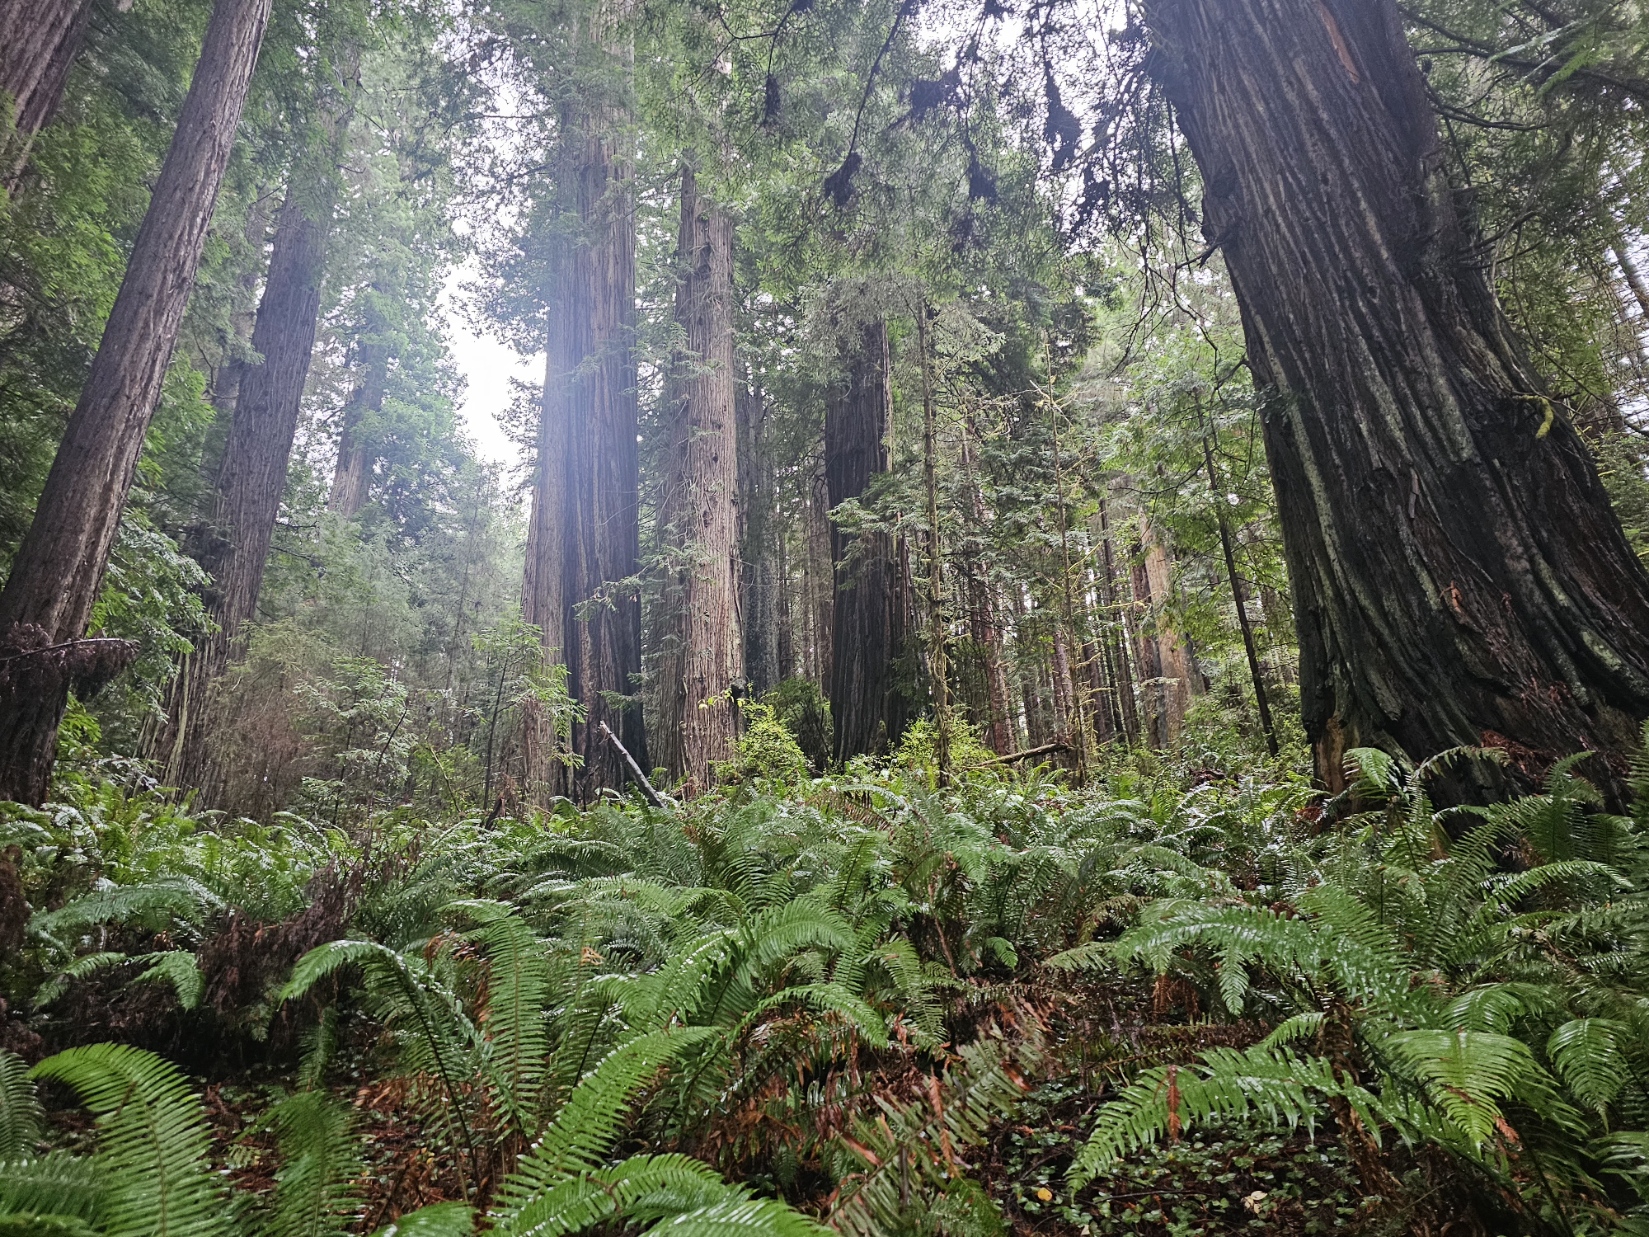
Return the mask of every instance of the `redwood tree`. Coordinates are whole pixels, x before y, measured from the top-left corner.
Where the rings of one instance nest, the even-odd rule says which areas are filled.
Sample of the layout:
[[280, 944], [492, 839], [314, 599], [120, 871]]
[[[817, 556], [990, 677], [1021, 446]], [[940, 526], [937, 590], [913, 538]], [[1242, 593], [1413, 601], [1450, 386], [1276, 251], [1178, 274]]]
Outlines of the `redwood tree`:
[[727, 212], [702, 194], [692, 167], [682, 170], [675, 318], [684, 335], [671, 374], [668, 453], [658, 515], [664, 564], [661, 583], [654, 758], [676, 777], [686, 776], [702, 787], [710, 784], [712, 762], [729, 760], [737, 720], [730, 691], [743, 674], [739, 605], [738, 433], [735, 398], [733, 303], [733, 226]]
[[204, 637], [174, 679], [168, 711], [173, 744], [168, 756], [167, 778], [177, 786], [204, 786], [208, 780], [207, 738], [210, 728], [210, 693], [236, 653], [246, 623], [254, 616], [281, 501], [314, 346], [334, 204], [338, 145], [347, 123], [336, 112], [325, 120], [330, 139], [323, 157], [305, 161], [293, 173], [277, 222], [270, 263], [250, 343], [262, 359], [243, 367], [214, 493], [211, 520], [201, 539], [200, 560], [212, 580], [207, 596], [208, 612], [219, 630]]
[[530, 775], [556, 792], [587, 798], [603, 787], [620, 788], [626, 776], [623, 760], [600, 732], [605, 723], [645, 769], [645, 739], [641, 714], [631, 700], [640, 671], [640, 600], [632, 583], [639, 557], [636, 367], [633, 346], [635, 306], [635, 231], [632, 169], [624, 148], [622, 108], [596, 99], [572, 98], [562, 109], [556, 176], [559, 214], [547, 239], [550, 270], [544, 290], [547, 325], [547, 358], [523, 589], [523, 619], [540, 627], [545, 648], [567, 666], [567, 690], [584, 715], [572, 728], [572, 750], [582, 760], [578, 771], [547, 762], [544, 752], [529, 750]]
[[64, 433], [28, 533], [19, 548], [0, 599], [0, 797], [39, 803], [47, 792], [58, 726], [73, 682], [93, 682], [117, 669], [133, 650], [122, 641], [83, 641], [187, 303], [270, 11], [270, 0], [217, 0], [177, 126], [84, 389]]
[[[1370, 744], [1421, 757], [1461, 744], [1490, 744], [1507, 752], [1510, 780], [1526, 784], [1559, 755], [1588, 747], [1605, 754], [1582, 767], [1618, 792], [1622, 760], [1649, 708], [1649, 576], [1631, 552], [1568, 410], [1535, 373], [1498, 308], [1465, 198], [1451, 190], [1426, 89], [1392, 0], [1154, 0], [1145, 6], [1155, 66], [1202, 176], [1204, 236], [1222, 251], [1243, 313], [1250, 365], [1263, 397], [1265, 437], [1295, 596], [1304, 719], [1322, 781], [1339, 788], [1345, 749]], [[1478, 761], [1448, 791], [1455, 796], [1505, 793], [1505, 779]]]
[[[909, 592], [896, 540], [886, 530], [847, 531], [834, 519], [830, 526], [830, 545], [835, 574], [829, 690], [837, 760], [885, 750], [901, 736], [907, 717], [906, 701], [896, 681], [896, 665], [909, 625]], [[826, 481], [830, 509], [862, 496], [874, 475], [888, 471], [888, 455], [885, 440], [891, 408], [889, 345], [885, 322], [877, 321], [863, 327], [845, 359], [845, 376], [828, 397], [824, 433]]]
[[0, 0], [0, 96], [10, 97], [13, 125], [9, 141], [0, 140], [0, 179], [8, 189], [14, 188], [27, 156], [28, 146], [34, 135], [51, 121], [59, 104], [68, 73], [82, 45], [91, 14], [91, 0]]

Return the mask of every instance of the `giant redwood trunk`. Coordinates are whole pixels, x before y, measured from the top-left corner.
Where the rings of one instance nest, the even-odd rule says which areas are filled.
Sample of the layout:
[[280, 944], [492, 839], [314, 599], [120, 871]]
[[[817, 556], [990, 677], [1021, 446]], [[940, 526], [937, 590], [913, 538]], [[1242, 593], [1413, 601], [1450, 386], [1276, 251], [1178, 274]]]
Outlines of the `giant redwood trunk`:
[[[246, 623], [254, 616], [280, 504], [314, 346], [334, 200], [335, 167], [295, 171], [278, 218], [269, 269], [252, 336], [252, 348], [262, 359], [243, 368], [215, 490], [210, 525], [201, 539], [200, 560], [210, 578], [206, 607], [219, 630], [202, 638], [174, 679], [168, 710], [173, 745], [167, 759], [167, 782], [179, 786], [204, 786], [209, 779], [207, 743], [213, 712], [210, 706], [212, 690], [240, 649]], [[339, 138], [344, 124], [334, 117], [330, 124]]]
[[528, 735], [529, 776], [551, 791], [589, 798], [602, 788], [620, 788], [626, 779], [622, 759], [599, 730], [605, 722], [645, 770], [647, 766], [642, 716], [633, 699], [640, 670], [640, 602], [632, 584], [639, 558], [636, 365], [634, 359], [635, 239], [631, 166], [620, 147], [623, 119], [605, 108], [587, 109], [575, 101], [565, 109], [558, 183], [563, 214], [548, 242], [551, 270], [546, 288], [547, 362], [523, 589], [524, 620], [540, 627], [546, 651], [567, 666], [568, 690], [585, 715], [572, 726], [571, 749], [581, 762], [576, 769], [551, 758], [547, 744]]
[[[1422, 757], [1459, 744], [1490, 744], [1506, 752], [1511, 782], [1526, 784], [1557, 756], [1583, 748], [1603, 753], [1582, 768], [1618, 789], [1622, 757], [1649, 708], [1649, 577], [1629, 549], [1585, 447], [1512, 338], [1485, 276], [1486, 255], [1458, 196], [1450, 192], [1424, 85], [1391, 0], [1152, 0], [1147, 13], [1156, 67], [1204, 180], [1204, 234], [1223, 251], [1243, 315], [1250, 364], [1264, 400], [1264, 432], [1294, 591], [1301, 652], [1302, 708], [1321, 780], [1340, 787], [1345, 749], [1368, 744]], [[1479, 762], [1450, 795], [1504, 794], [1504, 779]]]
[[[830, 530], [831, 558], [835, 571], [830, 689], [836, 760], [884, 751], [899, 739], [905, 724], [908, 707], [896, 681], [896, 665], [909, 625], [909, 599], [897, 545], [890, 534], [880, 529], [851, 533], [832, 520]], [[885, 323], [878, 321], [864, 327], [845, 362], [845, 379], [829, 394], [825, 424], [825, 465], [830, 509], [863, 495], [873, 476], [888, 470], [885, 439], [891, 408], [889, 348]]]
[[9, 135], [0, 124], [0, 180], [8, 190], [15, 188], [33, 136], [52, 120], [61, 99], [68, 73], [83, 44], [91, 12], [91, 0], [0, 0], [0, 97], [0, 110], [9, 98], [12, 123]]
[[662, 569], [653, 757], [673, 775], [705, 788], [712, 782], [712, 764], [730, 759], [737, 721], [731, 690], [742, 677], [743, 652], [739, 610], [740, 560], [738, 497], [738, 431], [735, 391], [733, 307], [733, 226], [727, 212], [699, 193], [697, 177], [689, 165], [682, 172], [675, 318], [684, 335], [671, 370], [666, 475], [659, 510]]
[[20, 546], [0, 599], [0, 797], [40, 803], [47, 791], [59, 722], [73, 682], [105, 676], [133, 651], [121, 642], [85, 643], [84, 637], [189, 296], [269, 13], [271, 0], [217, 0], [194, 76], [82, 395], [69, 421], [29, 529]]
[[741, 533], [740, 619], [744, 642], [743, 673], [747, 690], [755, 697], [775, 687], [786, 675], [789, 631], [782, 615], [784, 590], [783, 541], [774, 502], [773, 466], [766, 440], [766, 396], [759, 386], [752, 389], [740, 379], [735, 395], [739, 427], [738, 444], [739, 506]]

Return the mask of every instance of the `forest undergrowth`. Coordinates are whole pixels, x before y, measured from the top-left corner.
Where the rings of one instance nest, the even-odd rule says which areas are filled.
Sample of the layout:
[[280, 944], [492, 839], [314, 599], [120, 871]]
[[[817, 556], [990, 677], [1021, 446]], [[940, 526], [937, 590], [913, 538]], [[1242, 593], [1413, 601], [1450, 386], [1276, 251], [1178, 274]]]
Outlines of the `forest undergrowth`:
[[1491, 757], [1462, 751], [1413, 770], [1359, 750], [1354, 790], [1330, 803], [1282, 766], [1178, 768], [1137, 756], [1080, 790], [1045, 771], [974, 770], [941, 790], [931, 768], [895, 761], [812, 779], [768, 729], [723, 791], [660, 809], [614, 796], [592, 809], [433, 821], [390, 810], [346, 830], [283, 814], [267, 825], [191, 813], [156, 793], [67, 776], [65, 801], [5, 816], [0, 881], [5, 1009], [0, 1079], [0, 1234], [655, 1233], [680, 1237], [989, 1234], [1649, 1231], [1648, 768], [1637, 769], [1635, 815], [1603, 816], [1577, 763], [1559, 765], [1543, 793], [1489, 809], [1433, 810], [1425, 785], [1440, 764]]

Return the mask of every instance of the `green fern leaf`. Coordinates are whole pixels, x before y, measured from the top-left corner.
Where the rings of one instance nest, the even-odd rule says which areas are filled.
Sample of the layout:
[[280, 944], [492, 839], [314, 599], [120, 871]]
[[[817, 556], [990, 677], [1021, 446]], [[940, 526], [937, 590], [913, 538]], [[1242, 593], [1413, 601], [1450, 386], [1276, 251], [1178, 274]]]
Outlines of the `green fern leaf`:
[[468, 1205], [457, 1202], [445, 1202], [422, 1207], [375, 1231], [372, 1237], [467, 1237], [474, 1232], [474, 1213]]
[[341, 1237], [358, 1199], [353, 1183], [361, 1173], [361, 1157], [351, 1133], [351, 1114], [345, 1106], [324, 1093], [312, 1091], [295, 1093], [277, 1102], [264, 1119], [276, 1134], [284, 1164], [275, 1177], [274, 1207], [264, 1227], [265, 1237]]
[[0, 1049], [0, 1162], [29, 1157], [40, 1134], [42, 1111], [26, 1063], [17, 1055]]
[[662, 1237], [787, 1237], [833, 1237], [831, 1230], [779, 1201], [763, 1199], [733, 1199], [716, 1203], [660, 1222], [647, 1231]]
[[1602, 1114], [1615, 1099], [1631, 1075], [1631, 1066], [1621, 1046], [1630, 1040], [1631, 1029], [1623, 1023], [1603, 1018], [1573, 1019], [1554, 1030], [1547, 1042], [1547, 1052], [1564, 1084], [1578, 1101]]
[[47, 1214], [72, 1216], [87, 1221], [95, 1221], [102, 1213], [107, 1184], [102, 1172], [91, 1157], [78, 1157], [62, 1151], [55, 1151], [43, 1157], [0, 1163], [0, 1214]]
[[149, 1052], [119, 1044], [98, 1044], [64, 1051], [36, 1065], [30, 1075], [70, 1085], [98, 1118], [99, 1142], [95, 1160], [107, 1186], [103, 1228], [109, 1237], [211, 1237], [232, 1232], [224, 1195], [207, 1162], [209, 1137], [202, 1105], [176, 1067]]

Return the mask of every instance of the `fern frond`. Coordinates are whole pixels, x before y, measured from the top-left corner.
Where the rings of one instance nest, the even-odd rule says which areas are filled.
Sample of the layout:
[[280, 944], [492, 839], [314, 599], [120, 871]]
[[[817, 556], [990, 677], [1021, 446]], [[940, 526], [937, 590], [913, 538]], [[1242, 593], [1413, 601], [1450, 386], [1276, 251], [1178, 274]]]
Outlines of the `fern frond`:
[[1205, 1051], [1197, 1067], [1158, 1066], [1143, 1072], [1117, 1099], [1102, 1107], [1097, 1125], [1067, 1173], [1074, 1189], [1079, 1189], [1122, 1156], [1167, 1134], [1176, 1136], [1183, 1129], [1217, 1119], [1238, 1119], [1255, 1116], [1274, 1126], [1314, 1122], [1322, 1097], [1344, 1097], [1370, 1128], [1378, 1128], [1374, 1118], [1379, 1102], [1367, 1091], [1339, 1080], [1326, 1060], [1258, 1047], [1246, 1050], [1216, 1049]]
[[536, 1195], [569, 1176], [594, 1171], [622, 1132], [622, 1122], [637, 1092], [682, 1051], [714, 1034], [710, 1029], [684, 1028], [671, 1032], [656, 1032], [636, 1037], [610, 1053], [575, 1088], [542, 1136], [517, 1164], [516, 1169], [502, 1185], [498, 1197], [498, 1215], [509, 1217], [518, 1214]]
[[66, 992], [71, 981], [83, 978], [100, 970], [127, 961], [127, 954], [111, 951], [103, 951], [77, 958], [56, 975], [44, 982], [36, 992], [32, 1003], [38, 1009], [56, 1000]]
[[457, 1202], [446, 1202], [426, 1206], [404, 1215], [395, 1221], [377, 1230], [371, 1237], [467, 1237], [474, 1232], [475, 1223], [473, 1210], [465, 1204]]
[[1112, 961], [1113, 943], [1105, 941], [1092, 941], [1057, 953], [1043, 960], [1042, 966], [1058, 970], [1071, 971], [1098, 969]]
[[1320, 1032], [1326, 1017], [1321, 1011], [1305, 1011], [1287, 1018], [1270, 1032], [1260, 1043], [1261, 1048], [1274, 1049], [1293, 1044], [1305, 1039], [1313, 1038]]
[[204, 993], [204, 982], [195, 955], [190, 951], [178, 950], [141, 955], [132, 960], [149, 964], [148, 968], [135, 977], [134, 982], [164, 982], [172, 984], [182, 1009], [195, 1009]]
[[98, 1119], [99, 1143], [95, 1159], [107, 1187], [104, 1228], [109, 1237], [211, 1237], [231, 1231], [222, 1191], [207, 1162], [209, 1138], [203, 1106], [177, 1068], [150, 1052], [118, 1044], [97, 1044], [63, 1051], [35, 1066], [30, 1076], [63, 1082], [73, 1088]]
[[520, 1133], [530, 1135], [538, 1106], [548, 1052], [548, 1035], [543, 1016], [550, 989], [549, 964], [545, 944], [513, 909], [496, 902], [462, 901], [448, 907], [481, 922], [475, 936], [485, 948], [489, 964], [486, 1007], [481, 1017], [489, 1050], [488, 1072], [501, 1107], [507, 1112]]
[[831, 1230], [777, 1200], [744, 1198], [727, 1200], [661, 1221], [647, 1231], [660, 1237], [833, 1237]]
[[275, 1103], [265, 1120], [274, 1128], [284, 1163], [275, 1176], [274, 1207], [262, 1230], [267, 1237], [341, 1237], [358, 1198], [354, 1183], [361, 1173], [361, 1156], [351, 1133], [351, 1114], [346, 1107], [330, 1096], [318, 1091], [296, 1092]]
[[1565, 1023], [1553, 1031], [1547, 1042], [1547, 1053], [1564, 1084], [1578, 1101], [1602, 1115], [1631, 1076], [1631, 1066], [1623, 1050], [1623, 1043], [1628, 1042], [1632, 1030], [1622, 1022], [1601, 1018], [1579, 1018]]
[[172, 876], [141, 884], [107, 886], [92, 891], [58, 909], [38, 912], [29, 920], [29, 931], [50, 939], [72, 938], [88, 929], [107, 923], [131, 923], [156, 932], [180, 923], [191, 928], [198, 927], [211, 913], [225, 909], [222, 899], [198, 881], [188, 876]]
[[35, 1143], [40, 1135], [42, 1110], [26, 1065], [22, 1058], [8, 1051], [0, 1050], [0, 1162], [26, 1158], [32, 1155]]
[[744, 1192], [725, 1183], [712, 1169], [692, 1158], [678, 1154], [634, 1156], [610, 1168], [563, 1175], [544, 1180], [534, 1191], [496, 1209], [493, 1217], [499, 1237], [559, 1237], [619, 1216], [644, 1220], [691, 1210], [731, 1198], [743, 1199]]
[[1379, 1045], [1400, 1063], [1404, 1072], [1422, 1082], [1429, 1101], [1446, 1115], [1473, 1146], [1481, 1146], [1493, 1137], [1502, 1118], [1499, 1101], [1517, 1094], [1542, 1073], [1525, 1043], [1511, 1037], [1482, 1031], [1413, 1030], [1391, 1033]]
[[41, 1157], [0, 1162], [0, 1214], [41, 1214], [64, 1215], [95, 1222], [101, 1214], [108, 1188], [103, 1172], [92, 1157], [75, 1156], [63, 1151], [55, 1151]]

